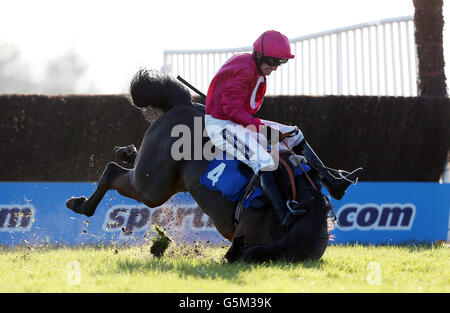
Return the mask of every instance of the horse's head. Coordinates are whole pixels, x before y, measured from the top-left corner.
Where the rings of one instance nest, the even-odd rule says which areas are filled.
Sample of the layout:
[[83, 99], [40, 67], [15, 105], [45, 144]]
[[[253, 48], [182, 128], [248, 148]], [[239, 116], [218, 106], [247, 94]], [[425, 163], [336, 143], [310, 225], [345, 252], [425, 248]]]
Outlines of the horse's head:
[[[297, 175], [294, 180], [295, 191], [297, 198], [310, 194], [314, 199], [313, 204], [304, 214], [296, 216], [296, 220], [290, 229], [286, 231], [281, 226], [274, 212], [268, 205], [258, 210], [250, 209], [246, 211], [238, 227], [239, 231], [236, 231], [232, 246], [226, 256], [227, 260], [231, 262], [238, 260], [249, 261], [265, 261], [269, 259], [283, 258], [293, 261], [302, 261], [307, 259], [318, 260], [323, 254], [328, 244], [329, 237], [328, 224], [328, 213], [331, 207], [328, 198], [321, 192], [322, 186], [318, 174], [312, 170], [308, 173], [315, 188], [305, 175]], [[284, 189], [286, 197], [292, 199], [292, 185], [288, 184]], [[263, 241], [267, 244], [257, 244]]]
[[321, 258], [328, 244], [329, 236], [331, 229], [330, 225], [329, 212], [332, 207], [328, 197], [321, 192], [322, 185], [316, 173], [311, 173], [310, 177], [316, 188], [313, 188], [310, 183], [303, 175], [296, 178], [297, 186], [297, 193], [307, 193], [314, 197], [314, 202], [304, 215], [298, 217], [296, 221], [286, 235], [289, 246], [286, 247], [286, 257], [293, 260], [300, 261], [308, 259], [317, 260]]

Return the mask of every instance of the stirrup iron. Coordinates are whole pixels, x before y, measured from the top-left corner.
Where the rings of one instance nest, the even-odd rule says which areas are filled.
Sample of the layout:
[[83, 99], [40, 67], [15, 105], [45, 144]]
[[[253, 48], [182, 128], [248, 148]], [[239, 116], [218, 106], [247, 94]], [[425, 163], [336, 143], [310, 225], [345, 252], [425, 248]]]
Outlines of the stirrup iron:
[[291, 213], [292, 215], [297, 216], [302, 215], [306, 213], [306, 209], [301, 209], [299, 210], [293, 209], [300, 203], [295, 200], [287, 200], [286, 202], [286, 206]]

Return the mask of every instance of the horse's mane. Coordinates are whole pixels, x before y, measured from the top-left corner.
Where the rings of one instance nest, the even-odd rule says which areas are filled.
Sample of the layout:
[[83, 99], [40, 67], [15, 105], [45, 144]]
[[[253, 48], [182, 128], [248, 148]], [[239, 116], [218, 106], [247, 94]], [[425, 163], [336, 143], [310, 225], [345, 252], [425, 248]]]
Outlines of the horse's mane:
[[186, 88], [170, 76], [161, 74], [155, 70], [149, 70], [142, 68], [134, 75], [130, 85], [130, 94], [134, 105], [140, 108], [150, 107], [154, 108], [158, 108], [165, 112], [177, 105], [191, 105], [191, 94]]

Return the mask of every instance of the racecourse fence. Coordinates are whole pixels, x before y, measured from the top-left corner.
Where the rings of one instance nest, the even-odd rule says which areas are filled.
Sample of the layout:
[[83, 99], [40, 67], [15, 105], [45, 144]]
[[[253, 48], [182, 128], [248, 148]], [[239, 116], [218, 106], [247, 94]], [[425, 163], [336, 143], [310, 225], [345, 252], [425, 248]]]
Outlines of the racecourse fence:
[[[421, 181], [438, 182], [446, 163], [450, 140], [450, 100], [446, 97], [385, 97], [363, 96], [326, 96], [322, 97], [300, 96], [267, 96], [257, 117], [298, 126], [324, 162], [331, 167], [337, 167], [349, 170], [361, 166], [365, 169], [360, 181]], [[96, 181], [109, 161], [114, 160], [113, 147], [134, 144], [138, 147], [149, 124], [138, 108], [130, 105], [129, 99], [126, 95], [108, 96], [88, 96], [0, 95], [0, 106], [4, 109], [0, 119], [0, 139], [2, 143], [0, 181]], [[148, 109], [145, 114], [154, 120], [158, 115], [157, 110]]]
[[[379, 95], [402, 96], [417, 96], [417, 68], [413, 16], [405, 16], [354, 25], [290, 39], [291, 48], [296, 57], [284, 65], [269, 77], [268, 95]], [[228, 49], [186, 50], [164, 50], [164, 64], [162, 68], [163, 73], [182, 76], [199, 89], [206, 91], [213, 76], [224, 62], [235, 53], [251, 52], [252, 46]]]

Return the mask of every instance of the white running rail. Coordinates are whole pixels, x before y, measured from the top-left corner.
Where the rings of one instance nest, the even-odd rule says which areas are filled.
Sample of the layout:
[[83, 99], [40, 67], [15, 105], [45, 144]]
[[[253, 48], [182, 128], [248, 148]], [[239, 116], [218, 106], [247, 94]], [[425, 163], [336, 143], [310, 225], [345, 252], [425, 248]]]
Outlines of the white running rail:
[[[296, 57], [280, 67], [268, 77], [268, 95], [378, 95], [401, 96], [417, 96], [417, 68], [413, 16], [406, 16], [387, 19], [345, 27], [290, 39], [292, 52]], [[179, 75], [205, 93], [212, 78], [217, 71], [229, 57], [236, 53], [251, 52], [252, 46], [230, 49], [186, 50], [165, 50], [162, 72], [175, 76]]]

